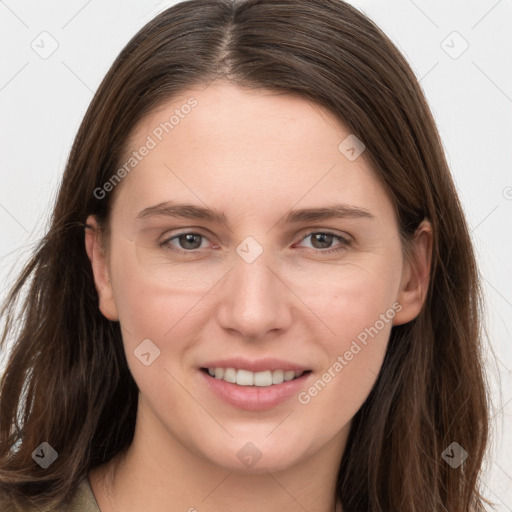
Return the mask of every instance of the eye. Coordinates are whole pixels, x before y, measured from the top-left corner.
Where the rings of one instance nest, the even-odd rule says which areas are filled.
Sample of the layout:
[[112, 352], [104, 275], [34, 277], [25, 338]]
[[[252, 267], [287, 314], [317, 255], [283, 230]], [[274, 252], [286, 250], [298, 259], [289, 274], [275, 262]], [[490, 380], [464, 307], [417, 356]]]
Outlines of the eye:
[[[351, 244], [351, 240], [343, 236], [334, 233], [328, 232], [314, 232], [309, 234], [302, 238], [302, 242], [303, 241], [310, 238], [313, 246], [313, 251], [320, 253], [327, 253], [341, 251], [347, 248]], [[334, 240], [338, 240], [339, 244], [332, 249], [332, 244]]]
[[[319, 232], [313, 232], [303, 237], [301, 241], [310, 239], [313, 246], [311, 249], [317, 253], [328, 253], [341, 251], [345, 249], [351, 244], [351, 240], [341, 235], [329, 232], [317, 231]], [[182, 232], [167, 238], [158, 244], [158, 246], [183, 253], [189, 253], [198, 252], [198, 249], [208, 247], [201, 244], [208, 239], [204, 235], [194, 232]], [[337, 240], [339, 244], [333, 247], [333, 242]]]
[[[166, 239], [162, 241], [159, 245], [162, 247], [168, 248], [182, 252], [190, 252], [195, 250], [201, 248], [202, 241], [207, 240], [205, 236], [201, 234], [192, 232], [183, 232]], [[176, 241], [176, 244], [171, 243]]]

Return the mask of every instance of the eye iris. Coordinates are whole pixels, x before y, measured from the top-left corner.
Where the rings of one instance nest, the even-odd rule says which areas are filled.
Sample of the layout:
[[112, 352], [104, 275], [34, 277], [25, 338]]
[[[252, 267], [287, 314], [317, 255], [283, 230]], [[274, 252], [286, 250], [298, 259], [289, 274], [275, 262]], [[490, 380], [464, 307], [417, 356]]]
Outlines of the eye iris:
[[[191, 250], [199, 248], [201, 244], [202, 235], [193, 233], [185, 233], [177, 236], [180, 246], [184, 249], [189, 249]], [[314, 247], [320, 249], [329, 248], [332, 244], [334, 235], [327, 233], [323, 233], [319, 232], [311, 235], [311, 241]]]
[[[195, 249], [200, 247], [201, 243], [201, 235], [197, 234], [189, 233], [185, 234], [183, 234], [178, 237], [181, 246], [186, 249]], [[192, 246], [188, 245], [192, 243]]]
[[317, 233], [313, 235], [312, 240], [313, 246], [315, 246], [315, 242], [320, 242], [320, 244], [324, 244], [326, 245], [321, 245], [321, 247], [315, 247], [318, 248], [325, 248], [330, 246], [332, 242], [333, 235], [322, 233]]

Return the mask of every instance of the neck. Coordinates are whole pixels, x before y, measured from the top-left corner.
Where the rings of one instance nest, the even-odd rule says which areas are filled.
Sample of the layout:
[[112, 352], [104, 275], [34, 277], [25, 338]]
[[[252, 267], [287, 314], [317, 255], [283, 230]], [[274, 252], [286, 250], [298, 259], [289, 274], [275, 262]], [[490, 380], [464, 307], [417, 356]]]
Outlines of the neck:
[[220, 467], [188, 449], [154, 421], [155, 419], [139, 410], [133, 442], [125, 453], [121, 454], [108, 463], [90, 473], [91, 486], [102, 512], [133, 512], [143, 510], [150, 512], [166, 512], [170, 509], [197, 512], [209, 510], [256, 512], [270, 512], [315, 510], [325, 512], [341, 511], [340, 505], [336, 503], [335, 494], [336, 479], [349, 428], [349, 424], [318, 452], [284, 469], [232, 470]]

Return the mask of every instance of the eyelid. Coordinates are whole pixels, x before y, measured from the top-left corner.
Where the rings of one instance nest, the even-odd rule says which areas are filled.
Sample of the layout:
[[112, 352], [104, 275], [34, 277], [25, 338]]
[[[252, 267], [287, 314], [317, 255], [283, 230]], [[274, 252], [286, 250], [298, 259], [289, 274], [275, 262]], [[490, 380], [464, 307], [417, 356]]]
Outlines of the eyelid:
[[342, 238], [347, 242], [353, 242], [354, 240], [352, 236], [345, 232], [330, 228], [320, 227], [319, 228], [315, 227], [310, 227], [303, 231], [304, 235], [299, 238], [302, 240], [308, 236], [319, 233], [323, 234], [327, 234]]
[[208, 239], [214, 235], [207, 229], [201, 227], [191, 226], [190, 227], [180, 228], [176, 228], [177, 230], [174, 234], [174, 230], [167, 230], [158, 240], [159, 244], [173, 239], [182, 235], [191, 234], [196, 234]]
[[[332, 230], [324, 228], [309, 228], [307, 232], [301, 236], [299, 241], [294, 244], [294, 246], [300, 243], [306, 239], [316, 234], [320, 234], [332, 236], [337, 239], [339, 243], [331, 247], [320, 249], [310, 247], [305, 249], [316, 254], [326, 254], [340, 252], [347, 249], [353, 242], [353, 238], [349, 235], [345, 233], [337, 233]], [[209, 236], [203, 233], [203, 228], [196, 229], [193, 227], [183, 229], [176, 233], [167, 236], [157, 243], [161, 247], [165, 247], [178, 253], [183, 254], [192, 255], [202, 253], [205, 248], [198, 248], [189, 250], [181, 249], [180, 247], [174, 246], [169, 242], [177, 239], [181, 236], [188, 234], [198, 235], [209, 241]], [[218, 244], [214, 244], [214, 248], [219, 248]]]
[[328, 235], [338, 239], [339, 243], [336, 245], [322, 249], [318, 249], [313, 247], [306, 248], [316, 253], [330, 253], [340, 251], [345, 249], [353, 243], [352, 237], [347, 236], [340, 234], [327, 230], [313, 230], [315, 231], [310, 231], [304, 236], [301, 239], [298, 243], [299, 243], [315, 234], [319, 234]]
[[[200, 229], [196, 230], [192, 229], [186, 229], [179, 232], [169, 235], [170, 234], [165, 235], [162, 239], [158, 241], [158, 245], [162, 247], [167, 246], [173, 250], [183, 253], [198, 253], [206, 248], [199, 248], [191, 250], [187, 250], [172, 246], [170, 242], [177, 239], [181, 236], [189, 234], [199, 235], [204, 239], [210, 241], [209, 236], [202, 233]], [[212, 242], [209, 242], [216, 247], [218, 247], [218, 245]]]

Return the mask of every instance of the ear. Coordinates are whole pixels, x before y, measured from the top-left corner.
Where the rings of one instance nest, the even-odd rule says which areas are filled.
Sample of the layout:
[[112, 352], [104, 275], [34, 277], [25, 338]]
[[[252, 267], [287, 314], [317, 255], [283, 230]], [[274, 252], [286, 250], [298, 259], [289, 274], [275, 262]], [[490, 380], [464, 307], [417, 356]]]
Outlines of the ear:
[[419, 315], [427, 294], [430, 275], [432, 250], [432, 229], [431, 225], [428, 221], [424, 220], [417, 229], [412, 240], [410, 242], [410, 247], [407, 252], [408, 256], [404, 262], [404, 266], [399, 293], [396, 301], [403, 307], [395, 316], [393, 322], [394, 325], [404, 324], [414, 319]]
[[85, 238], [85, 243], [86, 249], [92, 268], [95, 285], [99, 298], [99, 309], [106, 318], [113, 321], [119, 320], [113, 293], [108, 260], [103, 244], [102, 233], [95, 217], [91, 215], [86, 219]]

